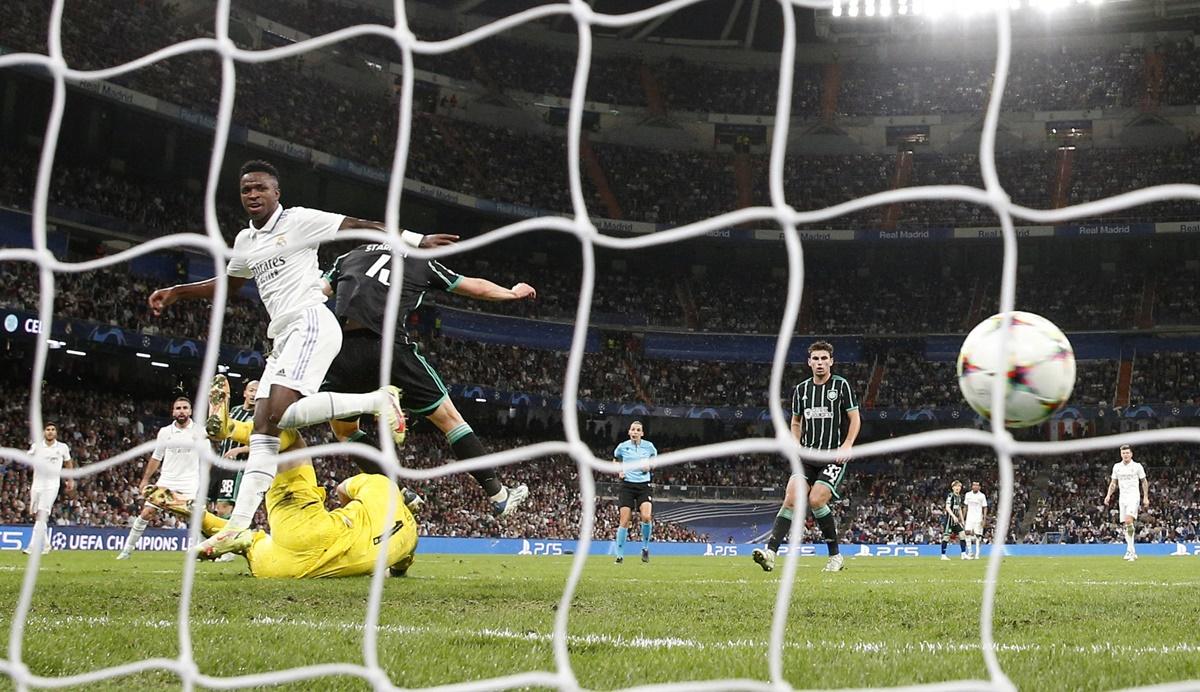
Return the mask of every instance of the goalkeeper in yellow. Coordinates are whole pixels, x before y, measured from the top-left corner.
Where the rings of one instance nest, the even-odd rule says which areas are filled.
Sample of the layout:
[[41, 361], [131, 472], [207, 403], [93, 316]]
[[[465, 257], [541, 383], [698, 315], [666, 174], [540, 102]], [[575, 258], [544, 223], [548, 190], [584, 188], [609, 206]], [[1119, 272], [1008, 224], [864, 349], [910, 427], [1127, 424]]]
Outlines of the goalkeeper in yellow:
[[[263, 578], [311, 578], [368, 575], [373, 572], [380, 544], [387, 546], [386, 563], [394, 574], [403, 574], [412, 562], [417, 542], [417, 524], [397, 485], [386, 476], [361, 473], [343, 481], [336, 487], [341, 507], [332, 511], [325, 510], [326, 491], [318, 485], [310, 459], [281, 463], [265, 499], [270, 531], [241, 531], [231, 552], [245, 555], [253, 576]], [[149, 503], [187, 519], [191, 517], [191, 501], [176, 495], [166, 487], [151, 487], [146, 490]], [[201, 529], [204, 536], [211, 536], [224, 528], [228, 521], [206, 511]], [[304, 446], [301, 437], [295, 446]]]

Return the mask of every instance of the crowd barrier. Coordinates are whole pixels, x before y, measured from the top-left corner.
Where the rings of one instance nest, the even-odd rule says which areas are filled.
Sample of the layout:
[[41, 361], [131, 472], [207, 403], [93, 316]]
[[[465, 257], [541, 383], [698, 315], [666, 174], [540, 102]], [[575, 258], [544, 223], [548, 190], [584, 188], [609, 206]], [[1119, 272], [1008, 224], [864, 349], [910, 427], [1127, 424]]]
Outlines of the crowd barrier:
[[[573, 555], [579, 548], [577, 540], [420, 537], [417, 552], [425, 554], [543, 556]], [[120, 551], [129, 530], [119, 527], [62, 526], [50, 528], [50, 542], [53, 550]], [[1005, 555], [1015, 557], [1060, 557], [1119, 556], [1124, 553], [1125, 543], [1104, 544], [1017, 544], [1005, 546]], [[759, 544], [733, 544], [690, 542], [653, 542], [650, 549], [654, 556], [687, 557], [748, 557]], [[841, 546], [842, 553], [848, 558], [882, 558], [937, 557], [940, 553], [940, 545], [901, 545], [856, 544]], [[137, 547], [140, 551], [180, 551], [189, 548], [188, 532], [182, 529], [150, 529], [144, 534]], [[1138, 556], [1200, 557], [1200, 543], [1168, 543], [1138, 544]], [[32, 525], [2, 525], [0, 529], [0, 550], [22, 550], [29, 546], [32, 536]], [[611, 541], [592, 541], [589, 553], [594, 556], [614, 555], [615, 544]], [[798, 547], [800, 557], [825, 558], [825, 545], [805, 544]], [[626, 552], [633, 557], [638, 555], [641, 542], [629, 541]], [[957, 559], [958, 547], [954, 545], [947, 549], [950, 556]], [[781, 547], [780, 555], [788, 554], [791, 549], [786, 545]], [[991, 546], [984, 545], [983, 555], [990, 555]]]

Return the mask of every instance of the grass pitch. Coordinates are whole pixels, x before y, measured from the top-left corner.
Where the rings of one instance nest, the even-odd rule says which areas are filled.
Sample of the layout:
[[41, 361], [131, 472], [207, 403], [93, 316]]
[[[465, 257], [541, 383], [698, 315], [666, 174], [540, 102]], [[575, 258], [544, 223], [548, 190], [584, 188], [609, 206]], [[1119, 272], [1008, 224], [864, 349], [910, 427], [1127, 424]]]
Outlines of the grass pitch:
[[[1029, 690], [1100, 690], [1200, 678], [1200, 566], [1193, 558], [1145, 558], [1131, 565], [1116, 558], [1006, 558], [1002, 567], [995, 630], [1001, 665], [1018, 687]], [[570, 614], [570, 661], [583, 687], [608, 689], [648, 683], [730, 678], [767, 679], [766, 650], [779, 573], [765, 574], [747, 558], [659, 558], [642, 565], [634, 555], [624, 566], [599, 557], [589, 561]], [[783, 669], [796, 688], [882, 686], [986, 678], [978, 625], [986, 561], [850, 558], [843, 574], [822, 574], [823, 559], [802, 559], [792, 602]], [[555, 611], [570, 565], [570, 557], [471, 557], [420, 555], [408, 578], [387, 580], [380, 615], [379, 658], [394, 684], [417, 688], [554, 668], [551, 637]], [[128, 562], [116, 562], [112, 553], [56, 552], [44, 559], [23, 639], [24, 660], [34, 674], [60, 676], [156, 657], [175, 658], [180, 652], [177, 619], [183, 554], [137, 554]], [[232, 676], [321, 663], [362, 663], [362, 626], [370, 580], [288, 581], [253, 580], [241, 562], [198, 565], [191, 633], [197, 666], [208, 675]], [[0, 555], [0, 600], [6, 629], [10, 627], [27, 558], [7, 551]], [[87, 689], [179, 689], [179, 679], [171, 672], [147, 672], [86, 685]], [[371, 689], [362, 679], [342, 676], [282, 685], [283, 689]]]

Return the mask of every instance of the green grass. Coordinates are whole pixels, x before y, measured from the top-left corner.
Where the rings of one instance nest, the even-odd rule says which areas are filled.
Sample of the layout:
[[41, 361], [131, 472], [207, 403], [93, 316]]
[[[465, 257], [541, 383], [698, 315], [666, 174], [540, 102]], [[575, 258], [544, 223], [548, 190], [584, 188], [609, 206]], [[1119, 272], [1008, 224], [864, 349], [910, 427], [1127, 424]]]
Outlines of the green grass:
[[[1018, 687], [1030, 690], [1098, 690], [1200, 678], [1200, 572], [1194, 559], [1146, 558], [1130, 565], [1116, 558], [1006, 559], [1002, 567], [995, 629], [1001, 665]], [[583, 687], [608, 689], [644, 683], [729, 678], [767, 679], [766, 648], [779, 573], [764, 574], [747, 558], [658, 558], [646, 566], [635, 559], [619, 567], [599, 557], [589, 562], [570, 614], [571, 664]], [[784, 664], [786, 678], [797, 688], [896, 685], [988, 677], [979, 644], [978, 617], [986, 561], [849, 559], [844, 574], [821, 574], [822, 560], [802, 559], [792, 602]], [[380, 663], [396, 684], [410, 688], [555, 669], [550, 634], [571, 558], [425, 556], [420, 556], [409, 577], [386, 581], [379, 637]], [[181, 554], [137, 554], [129, 562], [115, 562], [111, 553], [56, 552], [45, 559], [24, 636], [24, 660], [34, 674], [60, 676], [150, 658], [179, 656], [177, 611], [181, 585]], [[321, 663], [362, 663], [362, 628], [370, 580], [294, 581], [253, 580], [241, 563], [199, 565], [192, 612], [192, 637], [197, 664], [206, 674], [232, 676]], [[0, 610], [8, 630], [22, 583], [24, 555], [0, 553]], [[87, 685], [86, 689], [176, 689], [180, 684], [172, 672], [148, 672]], [[370, 689], [362, 679], [342, 676], [281, 686], [285, 689]]]

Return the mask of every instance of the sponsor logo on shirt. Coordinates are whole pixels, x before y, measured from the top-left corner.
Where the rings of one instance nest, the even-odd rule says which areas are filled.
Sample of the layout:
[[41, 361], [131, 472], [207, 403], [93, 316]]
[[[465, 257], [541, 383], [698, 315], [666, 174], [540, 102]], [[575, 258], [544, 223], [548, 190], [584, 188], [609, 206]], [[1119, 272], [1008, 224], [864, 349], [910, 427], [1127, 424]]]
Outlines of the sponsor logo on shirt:
[[268, 281], [278, 275], [281, 269], [286, 263], [285, 257], [272, 257], [250, 265], [250, 269], [254, 275], [256, 282]]
[[821, 419], [831, 419], [834, 417], [831, 409], [826, 406], [816, 406], [812, 407], [808, 407], [804, 409], [804, 417], [806, 420]]

